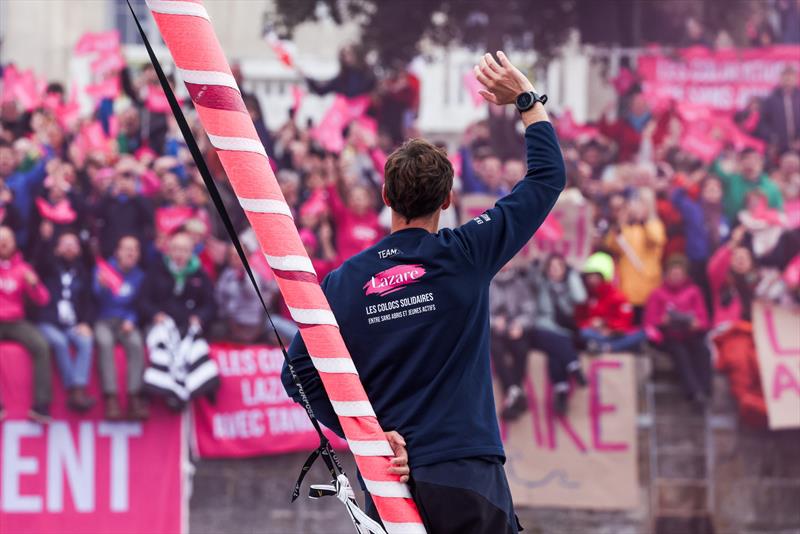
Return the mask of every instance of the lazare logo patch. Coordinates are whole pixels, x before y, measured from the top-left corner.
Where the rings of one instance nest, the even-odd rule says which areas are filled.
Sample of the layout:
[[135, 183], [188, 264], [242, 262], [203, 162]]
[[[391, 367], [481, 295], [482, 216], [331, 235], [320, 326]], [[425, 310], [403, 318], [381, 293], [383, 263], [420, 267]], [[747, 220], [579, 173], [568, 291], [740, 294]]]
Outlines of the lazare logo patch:
[[373, 295], [384, 296], [402, 289], [409, 285], [417, 282], [425, 275], [426, 271], [422, 265], [416, 264], [412, 265], [400, 265], [387, 269], [376, 274], [364, 285], [365, 295]]

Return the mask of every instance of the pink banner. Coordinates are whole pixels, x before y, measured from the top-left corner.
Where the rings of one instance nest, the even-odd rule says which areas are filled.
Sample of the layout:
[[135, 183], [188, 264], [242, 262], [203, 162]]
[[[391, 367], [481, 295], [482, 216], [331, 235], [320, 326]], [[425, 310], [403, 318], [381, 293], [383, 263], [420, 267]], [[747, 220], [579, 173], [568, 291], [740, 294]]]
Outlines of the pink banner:
[[674, 56], [657, 53], [643, 56], [638, 59], [638, 72], [643, 82], [644, 91], [656, 100], [675, 100], [683, 104], [694, 104], [719, 110], [732, 111], [742, 109], [752, 96], [765, 96], [778, 84], [782, 70], [789, 63], [800, 69], [800, 46], [785, 45], [758, 49], [712, 51], [704, 48], [693, 48], [681, 50]]
[[[302, 451], [311, 452], [318, 444], [318, 438], [302, 406], [293, 402], [285, 393], [280, 376], [282, 365], [284, 360], [280, 349], [268, 346], [252, 345], [216, 344], [211, 346], [211, 356], [218, 364], [222, 382], [213, 405], [206, 398], [199, 399], [193, 406], [194, 434], [195, 447], [200, 457], [230, 457], [239, 458]], [[337, 451], [346, 448], [346, 443], [331, 432], [325, 431]]]
[[344, 146], [343, 129], [352, 121], [362, 117], [369, 107], [370, 103], [370, 96], [364, 96], [349, 98], [337, 94], [333, 103], [321, 121], [311, 132], [311, 136], [327, 150], [340, 153]]
[[[53, 422], [45, 427], [26, 420], [32, 394], [32, 359], [20, 345], [0, 342], [0, 389], [7, 414], [0, 424], [0, 534], [34, 532], [38, 534], [77, 532], [125, 533], [138, 532], [180, 533], [186, 531], [186, 504], [181, 467], [187, 460], [182, 438], [181, 418], [158, 406], [151, 407], [151, 417], [145, 422], [103, 422], [101, 403], [80, 417], [66, 410], [66, 393], [53, 363]], [[119, 349], [116, 355], [118, 384], [125, 385], [125, 356]], [[97, 377], [92, 373], [89, 391], [96, 398], [101, 398]]]

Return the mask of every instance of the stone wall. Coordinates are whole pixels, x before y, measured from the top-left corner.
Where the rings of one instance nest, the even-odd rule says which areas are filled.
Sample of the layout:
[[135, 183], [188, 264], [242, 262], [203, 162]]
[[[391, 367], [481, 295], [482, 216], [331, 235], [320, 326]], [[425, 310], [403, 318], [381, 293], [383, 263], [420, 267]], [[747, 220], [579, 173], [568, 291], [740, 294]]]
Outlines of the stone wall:
[[[800, 431], [768, 432], [742, 428], [737, 423], [734, 404], [723, 377], [716, 377], [715, 396], [708, 421], [684, 400], [671, 374], [656, 372], [654, 398], [657, 409], [653, 417], [643, 417], [639, 431], [641, 496], [639, 509], [617, 512], [544, 508], [517, 510], [527, 533], [664, 534], [749, 533], [800, 534]], [[202, 461], [197, 466], [190, 509], [190, 534], [304, 533], [351, 534], [353, 530], [341, 504], [331, 497], [313, 502], [304, 495], [293, 504], [289, 501], [294, 482], [306, 457], [304, 453], [239, 461], [224, 460]], [[328, 476], [321, 461], [306, 478], [318, 483], [327, 483]], [[658, 461], [651, 461], [651, 431], [658, 443]], [[351, 456], [343, 454], [343, 460], [353, 482], [354, 465]], [[647, 397], [642, 387], [641, 411], [648, 413]], [[651, 462], [657, 471], [657, 481], [651, 472]], [[713, 475], [706, 480], [707, 470]]]

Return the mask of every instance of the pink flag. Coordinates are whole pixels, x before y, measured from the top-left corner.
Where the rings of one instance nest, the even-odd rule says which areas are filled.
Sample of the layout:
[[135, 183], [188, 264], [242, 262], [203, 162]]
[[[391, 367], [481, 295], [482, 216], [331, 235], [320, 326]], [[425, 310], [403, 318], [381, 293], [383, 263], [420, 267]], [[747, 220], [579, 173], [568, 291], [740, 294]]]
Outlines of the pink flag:
[[316, 140], [327, 150], [338, 153], [344, 148], [343, 130], [351, 121], [363, 116], [370, 104], [370, 97], [365, 95], [353, 98], [348, 98], [338, 94], [322, 121], [311, 131], [311, 136]]
[[37, 210], [43, 219], [49, 220], [58, 224], [69, 224], [75, 221], [77, 215], [66, 198], [55, 204], [50, 204], [44, 197], [37, 197], [36, 202]]
[[120, 45], [120, 38], [119, 31], [115, 29], [103, 32], [87, 32], [83, 34], [74, 48], [74, 52], [79, 55], [86, 54], [92, 52], [106, 52], [119, 49]]
[[692, 153], [703, 161], [709, 163], [717, 157], [722, 148], [722, 143], [714, 139], [709, 135], [696, 131], [690, 131], [681, 137], [681, 148], [686, 151]]
[[106, 151], [108, 148], [108, 139], [102, 126], [99, 121], [93, 121], [93, 122], [83, 127], [81, 134], [82, 139], [89, 150], [97, 150]]
[[124, 283], [124, 279], [120, 273], [116, 270], [106, 261], [101, 257], [96, 257], [97, 274], [99, 282], [110, 290], [114, 295], [118, 295]]
[[294, 64], [294, 59], [292, 50], [293, 46], [291, 42], [281, 39], [273, 32], [267, 32], [265, 35], [265, 39], [270, 46], [273, 52], [280, 61], [289, 68], [293, 68]]
[[14, 100], [14, 90], [19, 75], [15, 65], [10, 64], [4, 68], [3, 75], [3, 88], [2, 95], [0, 95], [0, 102], [9, 102]]
[[573, 140], [579, 138], [584, 138], [598, 135], [600, 131], [596, 127], [578, 124], [574, 120], [570, 109], [566, 109], [557, 120], [556, 127], [559, 137], [560, 138], [566, 140]]
[[636, 83], [636, 77], [631, 70], [625, 67], [621, 67], [619, 73], [612, 81], [614, 87], [618, 94], [621, 95], [626, 94], [631, 87]]
[[86, 86], [85, 91], [91, 98], [97, 101], [107, 98], [115, 99], [120, 93], [120, 84], [118, 76], [112, 76], [102, 81], [92, 85]]
[[157, 85], [149, 85], [147, 88], [147, 93], [145, 105], [148, 110], [153, 113], [170, 113], [170, 106], [166, 96], [162, 88]]
[[477, 79], [472, 71], [469, 71], [464, 74], [463, 80], [464, 85], [471, 97], [475, 108], [485, 102], [479, 92], [483, 87]]
[[156, 209], [155, 220], [156, 230], [161, 234], [168, 235], [179, 228], [195, 214], [194, 209], [188, 206], [171, 206]]
[[266, 260], [264, 254], [257, 250], [252, 253], [248, 258], [248, 261], [251, 265], [254, 271], [261, 276], [264, 280], [269, 281], [274, 280], [274, 275]]
[[90, 67], [93, 74], [104, 76], [109, 73], [121, 71], [125, 66], [125, 62], [124, 58], [119, 50], [112, 50], [103, 53], [91, 63]]
[[12, 84], [10, 90], [12, 99], [17, 101], [24, 110], [30, 111], [40, 106], [46, 85], [45, 80], [38, 80], [35, 75], [32, 69], [21, 72], [12, 72]]
[[549, 216], [544, 221], [536, 233], [537, 240], [554, 242], [562, 240], [564, 237], [564, 231], [560, 222], [555, 216]]
[[305, 93], [304, 89], [298, 84], [293, 84], [291, 87], [292, 100], [293, 100], [292, 108], [296, 111], [296, 110], [300, 109]]

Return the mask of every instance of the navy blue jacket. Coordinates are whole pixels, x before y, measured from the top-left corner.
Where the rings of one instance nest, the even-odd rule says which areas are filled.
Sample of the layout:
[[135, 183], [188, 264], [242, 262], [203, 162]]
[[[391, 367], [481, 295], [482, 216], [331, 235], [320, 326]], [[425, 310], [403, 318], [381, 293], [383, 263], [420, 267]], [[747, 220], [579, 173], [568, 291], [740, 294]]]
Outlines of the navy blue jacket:
[[[698, 200], [691, 199], [685, 189], [679, 187], [671, 195], [672, 202], [679, 210], [683, 219], [686, 240], [685, 251], [688, 258], [693, 261], [707, 261], [713, 252], [712, 239], [706, 228], [706, 215], [702, 203]], [[718, 232], [719, 232], [719, 242], [723, 242], [731, 231], [727, 218], [723, 212], [720, 216]]]
[[[455, 230], [445, 229], [433, 234], [415, 227], [390, 234], [374, 246], [353, 257], [327, 276], [322, 285], [345, 341], [382, 428], [397, 431], [406, 439], [411, 467], [476, 456], [504, 456], [494, 404], [489, 353], [489, 284], [493, 276], [526, 244], [548, 214], [565, 185], [564, 163], [554, 130], [549, 122], [540, 122], [527, 127], [526, 137], [528, 173], [508, 195], [497, 202], [494, 207]], [[341, 428], [299, 334], [290, 346], [289, 354], [319, 421], [341, 435]], [[284, 364], [283, 382], [290, 396], [299, 402], [299, 395]]]
[[[48, 304], [35, 310], [37, 318], [40, 322], [44, 322], [63, 327], [70, 327], [80, 323], [87, 323], [91, 325], [95, 319], [95, 311], [91, 276], [80, 259], [68, 264], [61, 259], [50, 256], [47, 261], [37, 262], [37, 270], [50, 295]], [[63, 299], [70, 300], [75, 314], [75, 324], [62, 324], [58, 311], [58, 302]], [[67, 286], [66, 281], [70, 281]]]

